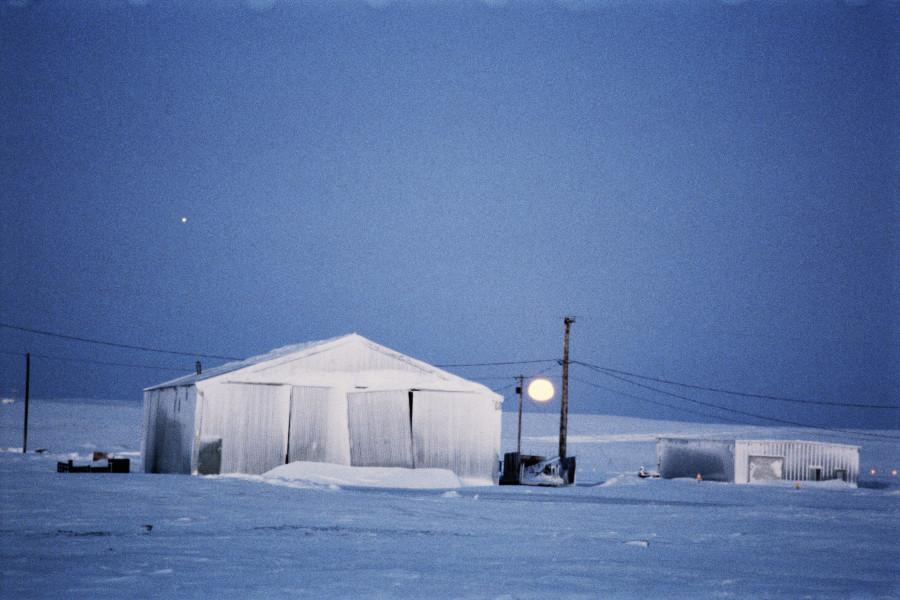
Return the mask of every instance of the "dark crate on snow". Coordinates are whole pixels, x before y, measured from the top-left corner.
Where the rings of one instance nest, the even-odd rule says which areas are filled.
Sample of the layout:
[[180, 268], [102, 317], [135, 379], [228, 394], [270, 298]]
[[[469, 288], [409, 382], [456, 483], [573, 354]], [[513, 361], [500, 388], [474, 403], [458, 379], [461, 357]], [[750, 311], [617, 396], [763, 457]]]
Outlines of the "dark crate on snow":
[[101, 466], [83, 465], [85, 466], [74, 465], [72, 460], [57, 463], [57, 473], [130, 473], [130, 459], [125, 458], [123, 459], [108, 459], [106, 466]]

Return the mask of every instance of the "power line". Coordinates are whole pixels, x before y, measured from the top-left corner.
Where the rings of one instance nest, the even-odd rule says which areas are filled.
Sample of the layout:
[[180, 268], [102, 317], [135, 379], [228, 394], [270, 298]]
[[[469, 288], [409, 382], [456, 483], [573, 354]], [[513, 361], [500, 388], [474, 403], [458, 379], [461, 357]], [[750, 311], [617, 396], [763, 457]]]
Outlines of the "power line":
[[736, 391], [719, 388], [708, 387], [662, 379], [594, 365], [579, 361], [570, 361], [574, 364], [578, 364], [601, 372], [614, 373], [651, 381], [695, 389], [751, 398], [797, 403], [844, 407], [900, 410], [900, 406], [892, 405], [878, 405], [854, 403], [843, 403], [789, 398], [777, 396], [756, 394]]
[[[496, 394], [502, 391], [513, 387], [518, 384], [518, 376], [515, 377], [509, 377], [515, 381], [508, 385], [500, 387], [501, 388], [492, 389]], [[537, 372], [530, 375], [526, 376], [527, 379], [538, 377], [542, 375], [554, 367], [556, 365], [551, 365]], [[544, 361], [530, 361], [533, 362], [546, 362]], [[554, 358], [554, 363], [556, 362]]]
[[597, 384], [578, 378], [573, 377], [574, 380], [602, 390], [644, 402], [696, 415], [723, 420], [742, 425], [747, 425], [746, 421], [741, 421], [723, 416], [689, 409], [662, 402], [649, 399], [624, 392], [605, 386]]
[[[600, 370], [598, 372], [621, 381], [660, 393], [715, 409], [751, 417], [753, 418], [775, 422], [788, 425], [843, 433], [848, 434], [858, 434], [858, 432], [837, 428], [832, 428], [810, 425], [794, 421], [761, 415], [744, 411], [729, 408], [710, 403], [705, 402], [633, 381], [621, 376], [610, 373]], [[879, 438], [895, 440], [900, 438], [900, 437], [871, 433], [865, 433], [865, 435]]]
[[[156, 365], [152, 365], [128, 363], [111, 362], [80, 358], [28, 353], [31, 357], [70, 362], [78, 362], [111, 366], [140, 368], [145, 369], [152, 369], [164, 371], [179, 372], [190, 372], [193, 368], [187, 368], [167, 367]], [[27, 353], [0, 350], [0, 353], [4, 354], [24, 357]]]
[[469, 367], [492, 366], [502, 366], [526, 364], [530, 364], [552, 362], [556, 363], [559, 359], [543, 359], [541, 360], [511, 361], [503, 362], [470, 363], [466, 364], [452, 364], [432, 365], [439, 368]]
[[185, 356], [217, 359], [224, 360], [242, 360], [241, 358], [176, 351], [130, 345], [68, 335], [12, 325], [4, 323], [0, 323], [0, 327], [31, 333], [82, 342], [135, 350], [162, 353]]
[[[630, 398], [640, 401], [665, 407], [676, 410], [726, 421], [740, 425], [753, 426], [757, 426], [742, 420], [733, 419], [729, 417], [697, 411], [634, 395], [618, 390], [576, 378], [577, 381], [612, 393]], [[862, 438], [897, 439], [893, 437], [864, 431], [834, 430], [827, 428], [803, 425], [803, 426], [823, 430], [820, 435], [844, 438], [846, 434], [855, 435]], [[767, 417], [757, 417], [765, 419]]]

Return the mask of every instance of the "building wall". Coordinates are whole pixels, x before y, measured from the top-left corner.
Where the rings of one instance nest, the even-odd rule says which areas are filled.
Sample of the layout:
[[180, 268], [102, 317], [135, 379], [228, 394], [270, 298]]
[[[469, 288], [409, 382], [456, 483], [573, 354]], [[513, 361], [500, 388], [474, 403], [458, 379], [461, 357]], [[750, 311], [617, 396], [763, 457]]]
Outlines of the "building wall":
[[734, 442], [729, 440], [713, 440], [670, 438], [658, 438], [657, 443], [658, 467], [661, 478], [670, 478], [695, 477], [699, 475], [705, 480], [734, 481]]
[[699, 473], [703, 479], [741, 483], [749, 483], [769, 479], [777, 479], [791, 481], [807, 481], [816, 479], [816, 473], [821, 480], [842, 479], [855, 486], [858, 480], [859, 458], [859, 448], [849, 445], [790, 440], [713, 440], [670, 438], [660, 438], [656, 441], [660, 475], [665, 478], [694, 477]]
[[409, 390], [359, 390], [349, 374], [343, 387], [237, 382], [218, 377], [182, 386], [145, 391], [145, 430], [142, 448], [147, 472], [176, 473], [237, 473], [260, 474], [290, 461], [327, 462], [344, 465], [450, 469], [462, 477], [496, 481], [500, 452], [501, 413], [496, 394], [414, 390], [412, 403]]
[[501, 413], [493, 403], [478, 395], [431, 391], [415, 391], [413, 395], [413, 439], [414, 463], [416, 468], [449, 468], [462, 477], [497, 481], [500, 455], [500, 429]]
[[427, 374], [427, 371], [410, 359], [394, 353], [376, 351], [364, 344], [344, 344], [339, 346], [329, 347], [299, 356], [295, 359], [285, 359], [261, 364], [250, 369], [256, 377], [296, 382], [308, 380], [311, 373], [319, 372], [328, 373], [348, 373], [357, 374], [376, 371], [389, 371], [395, 375], [401, 372], [410, 373]]
[[235, 473], [260, 474], [285, 463], [286, 459], [291, 386], [283, 385], [238, 384], [202, 382], [201, 394], [198, 410], [198, 437], [207, 440], [218, 438], [222, 440], [221, 449], [221, 473]]
[[351, 462], [352, 466], [396, 467], [413, 468], [409, 393], [406, 389], [385, 391], [359, 392], [347, 394], [350, 440]]
[[825, 480], [841, 479], [838, 475], [841, 469], [848, 483], [856, 485], [858, 477], [859, 447], [840, 444], [786, 440], [738, 440], [735, 444], [735, 482], [740, 483], [750, 483], [753, 478], [750, 469], [751, 457], [779, 457], [783, 458], [781, 479], [792, 481], [802, 481], [815, 480], [815, 469], [819, 469], [820, 479]]
[[145, 473], [192, 473], [192, 466], [194, 421], [196, 409], [196, 387], [191, 385], [157, 389], [145, 392], [144, 397], [142, 455]]
[[343, 391], [335, 388], [304, 386], [292, 386], [291, 396], [289, 446], [289, 462], [300, 461], [323, 462], [350, 466], [351, 462], [347, 399]]

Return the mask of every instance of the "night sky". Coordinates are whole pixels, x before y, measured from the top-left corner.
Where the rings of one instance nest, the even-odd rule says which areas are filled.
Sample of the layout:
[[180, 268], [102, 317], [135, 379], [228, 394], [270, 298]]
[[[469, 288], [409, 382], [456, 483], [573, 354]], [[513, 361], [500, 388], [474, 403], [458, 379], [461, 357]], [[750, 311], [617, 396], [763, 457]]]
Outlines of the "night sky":
[[[517, 410], [513, 377], [544, 372], [559, 385], [565, 316], [572, 316], [569, 410], [669, 419], [900, 429], [900, 2], [452, 1], [53, 2], [0, 1], [0, 396], [24, 396], [26, 351], [31, 353], [31, 397], [140, 398], [142, 388], [191, 372], [197, 359], [209, 366], [286, 345], [356, 332], [392, 349], [436, 365], [536, 361], [520, 364], [447, 368], [505, 394], [504, 410]], [[184, 356], [89, 343], [16, 327], [129, 346], [185, 352]], [[559, 410], [559, 395], [543, 409]]]

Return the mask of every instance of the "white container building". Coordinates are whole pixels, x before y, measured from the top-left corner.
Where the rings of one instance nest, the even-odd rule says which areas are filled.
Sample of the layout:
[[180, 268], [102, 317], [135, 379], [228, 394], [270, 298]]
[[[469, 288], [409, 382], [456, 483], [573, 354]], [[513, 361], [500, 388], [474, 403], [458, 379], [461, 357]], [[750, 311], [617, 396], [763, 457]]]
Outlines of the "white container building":
[[769, 480], [807, 481], [842, 480], [855, 487], [858, 479], [859, 463], [859, 447], [833, 443], [791, 440], [722, 440], [671, 438], [657, 438], [658, 469], [662, 478], [695, 477], [699, 474], [703, 479], [741, 483], [756, 483]]
[[145, 472], [200, 474], [229, 473], [259, 474], [293, 461], [329, 462], [342, 465], [450, 469], [463, 478], [497, 481], [500, 450], [502, 396], [477, 383], [462, 378], [379, 345], [356, 334], [328, 340], [286, 347], [269, 353], [170, 381], [144, 390], [142, 455]]

